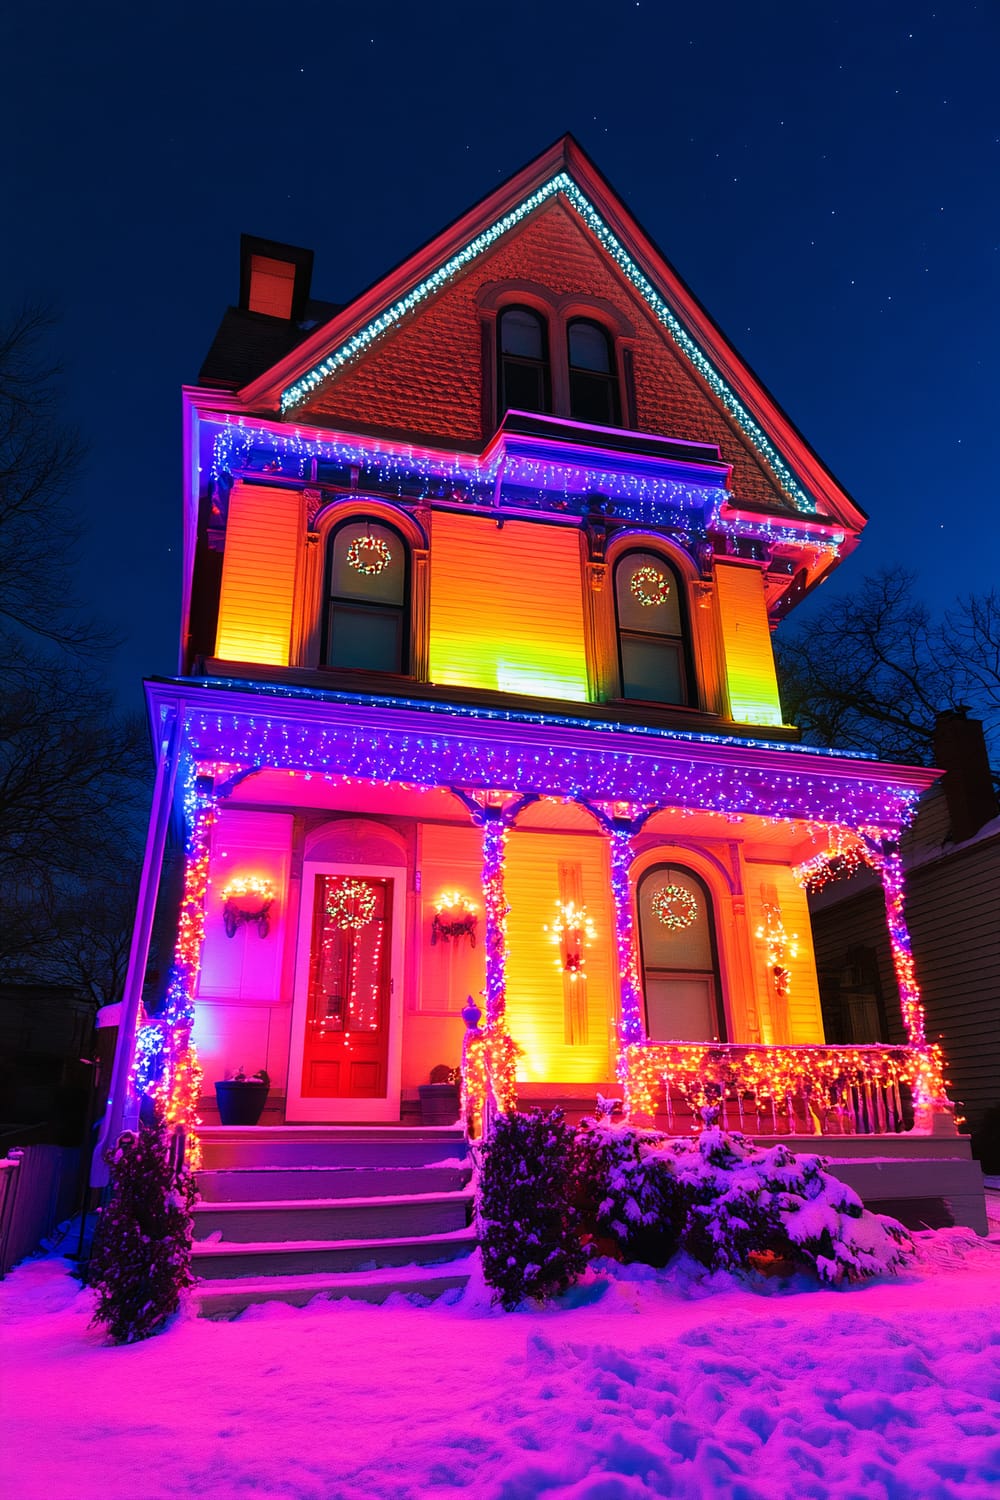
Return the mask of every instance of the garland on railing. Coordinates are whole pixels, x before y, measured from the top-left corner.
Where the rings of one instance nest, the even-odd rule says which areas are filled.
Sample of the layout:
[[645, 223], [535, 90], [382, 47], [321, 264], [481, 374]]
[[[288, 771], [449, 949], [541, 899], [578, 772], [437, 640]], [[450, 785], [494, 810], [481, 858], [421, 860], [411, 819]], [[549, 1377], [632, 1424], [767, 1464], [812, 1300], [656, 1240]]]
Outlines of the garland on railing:
[[[905, 1047], [752, 1046], [675, 1043], [654, 1043], [629, 1046], [622, 1055], [622, 1077], [628, 1110], [631, 1115], [654, 1115], [661, 1104], [669, 1106], [673, 1089], [694, 1114], [726, 1097], [751, 1097], [756, 1108], [761, 1100], [786, 1108], [792, 1100], [801, 1099], [821, 1127], [822, 1112], [848, 1102], [849, 1089], [892, 1091], [897, 1118], [899, 1085], [915, 1086], [928, 1068], [940, 1070], [940, 1051], [936, 1046], [921, 1050]], [[880, 1107], [876, 1100], [870, 1105], [877, 1124]]]

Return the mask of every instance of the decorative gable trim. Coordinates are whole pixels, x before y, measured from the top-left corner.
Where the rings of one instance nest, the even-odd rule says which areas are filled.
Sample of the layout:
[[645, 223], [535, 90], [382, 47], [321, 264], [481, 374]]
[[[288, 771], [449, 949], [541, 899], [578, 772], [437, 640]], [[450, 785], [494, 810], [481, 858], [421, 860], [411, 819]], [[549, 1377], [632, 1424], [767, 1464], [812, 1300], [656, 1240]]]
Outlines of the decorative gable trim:
[[560, 194], [579, 216], [689, 362], [691, 363], [776, 477], [798, 511], [815, 515], [818, 505], [797, 480], [761, 428], [665, 300], [634, 261], [612, 230], [567, 172], [560, 171], [486, 229], [281, 393], [280, 404], [283, 415], [303, 403], [320, 385], [375, 344], [417, 306], [442, 289], [543, 203]]

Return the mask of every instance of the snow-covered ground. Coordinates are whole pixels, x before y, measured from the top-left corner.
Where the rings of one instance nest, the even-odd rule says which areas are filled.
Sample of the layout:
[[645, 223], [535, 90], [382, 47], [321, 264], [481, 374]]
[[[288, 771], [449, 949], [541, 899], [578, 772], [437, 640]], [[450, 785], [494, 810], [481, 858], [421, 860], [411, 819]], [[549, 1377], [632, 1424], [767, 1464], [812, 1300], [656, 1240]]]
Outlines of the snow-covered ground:
[[55, 1257], [25, 1263], [0, 1286], [4, 1334], [2, 1477], [6, 1500], [176, 1500], [177, 1496], [257, 1497], [261, 1500], [428, 1500], [460, 1494], [475, 1500], [634, 1500], [648, 1496], [766, 1500], [881, 1500], [994, 1499], [1000, 1492], [1000, 1244], [955, 1229], [918, 1237], [918, 1261], [903, 1277], [837, 1291], [761, 1282], [755, 1289], [728, 1276], [595, 1270], [554, 1309], [506, 1315], [491, 1311], [475, 1286], [450, 1305], [324, 1303], [298, 1310], [275, 1304], [250, 1310], [231, 1324], [180, 1318], [164, 1335], [137, 1345], [110, 1349], [88, 1325], [93, 1301]]

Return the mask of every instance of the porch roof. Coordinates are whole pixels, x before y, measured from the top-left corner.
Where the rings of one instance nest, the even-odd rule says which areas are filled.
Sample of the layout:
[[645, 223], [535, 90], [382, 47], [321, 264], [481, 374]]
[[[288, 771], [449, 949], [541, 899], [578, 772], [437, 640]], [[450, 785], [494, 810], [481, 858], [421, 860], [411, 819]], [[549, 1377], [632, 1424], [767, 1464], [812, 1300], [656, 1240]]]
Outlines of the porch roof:
[[195, 761], [295, 770], [307, 775], [343, 775], [380, 782], [509, 789], [544, 796], [694, 809], [878, 830], [893, 836], [910, 822], [919, 795], [941, 775], [936, 770], [879, 763], [853, 753], [841, 754], [798, 745], [508, 708], [259, 684], [232, 679], [153, 679], [145, 684], [152, 724], [177, 716], [182, 750]]

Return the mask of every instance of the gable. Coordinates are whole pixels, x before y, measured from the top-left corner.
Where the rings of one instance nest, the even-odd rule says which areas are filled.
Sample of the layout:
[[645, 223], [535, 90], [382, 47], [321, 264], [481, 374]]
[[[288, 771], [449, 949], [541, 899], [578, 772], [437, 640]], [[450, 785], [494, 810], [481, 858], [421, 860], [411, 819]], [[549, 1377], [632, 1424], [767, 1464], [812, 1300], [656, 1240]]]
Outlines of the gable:
[[636, 331], [633, 349], [637, 431], [717, 444], [725, 461], [733, 465], [733, 492], [743, 504], [790, 509], [790, 501], [747, 438], [631, 286], [623, 278], [574, 211], [558, 197], [552, 197], [479, 257], [446, 288], [437, 292], [396, 327], [328, 379], [295, 412], [327, 423], [371, 426], [388, 431], [480, 445], [492, 434], [483, 428], [483, 346], [479, 299], [486, 288], [510, 282], [535, 283], [556, 296], [578, 295], [610, 304]]

